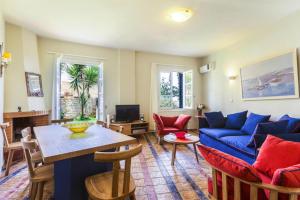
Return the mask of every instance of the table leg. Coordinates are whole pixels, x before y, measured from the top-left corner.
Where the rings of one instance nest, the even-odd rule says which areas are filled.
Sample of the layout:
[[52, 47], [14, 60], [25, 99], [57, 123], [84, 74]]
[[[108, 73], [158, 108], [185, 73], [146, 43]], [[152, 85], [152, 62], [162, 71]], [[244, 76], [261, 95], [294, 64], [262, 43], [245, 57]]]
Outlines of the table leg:
[[199, 164], [198, 154], [196, 148], [196, 144], [193, 144], [195, 155], [197, 161]]
[[174, 142], [173, 146], [172, 155], [172, 159], [171, 164], [173, 167], [174, 163], [176, 156], [176, 146], [177, 146]]

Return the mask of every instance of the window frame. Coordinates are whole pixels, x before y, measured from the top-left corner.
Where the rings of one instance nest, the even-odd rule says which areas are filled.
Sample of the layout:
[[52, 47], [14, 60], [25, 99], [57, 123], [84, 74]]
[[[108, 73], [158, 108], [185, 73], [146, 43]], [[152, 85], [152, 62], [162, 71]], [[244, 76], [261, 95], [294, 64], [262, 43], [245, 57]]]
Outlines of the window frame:
[[[174, 65], [174, 67], [172, 66], [168, 66], [168, 69], [162, 69], [158, 70], [157, 82], [158, 82], [157, 86], [158, 90], [158, 110], [160, 111], [164, 111], [173, 112], [187, 110], [192, 110], [194, 106], [193, 105], [193, 96], [194, 90], [193, 92], [194, 85], [193, 87], [194, 80], [193, 82], [194, 76], [193, 69], [191, 69], [189, 68], [188, 70], [182, 69], [187, 67], [183, 66], [178, 66]], [[171, 77], [172, 76], [172, 72], [182, 73], [183, 74], [182, 85], [182, 95], [183, 107], [181, 108], [163, 107], [162, 108], [160, 104], [161, 94], [161, 78], [160, 80], [161, 73], [171, 73]], [[185, 94], [184, 89], [185, 91], [185, 85], [184, 74], [188, 72], [191, 73], [191, 90], [192, 94], [190, 95], [191, 97], [191, 107], [186, 107], [185, 104]], [[171, 96], [172, 98], [172, 93]]]

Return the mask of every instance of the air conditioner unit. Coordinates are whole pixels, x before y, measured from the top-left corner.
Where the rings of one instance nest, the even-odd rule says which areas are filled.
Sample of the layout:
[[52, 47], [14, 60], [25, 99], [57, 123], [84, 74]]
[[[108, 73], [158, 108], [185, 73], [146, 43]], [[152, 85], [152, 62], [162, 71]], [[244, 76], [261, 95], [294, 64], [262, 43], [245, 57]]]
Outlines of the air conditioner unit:
[[206, 64], [206, 65], [200, 67], [200, 70], [199, 70], [201, 74], [206, 73], [207, 73], [212, 70], [212, 68], [210, 64]]

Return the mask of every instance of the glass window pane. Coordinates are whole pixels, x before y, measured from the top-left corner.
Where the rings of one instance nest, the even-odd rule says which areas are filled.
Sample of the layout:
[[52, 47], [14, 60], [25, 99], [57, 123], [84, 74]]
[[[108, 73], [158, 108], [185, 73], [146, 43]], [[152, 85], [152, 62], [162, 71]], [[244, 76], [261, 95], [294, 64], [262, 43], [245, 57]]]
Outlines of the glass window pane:
[[171, 73], [167, 73], [163, 72], [161, 73], [160, 74], [160, 94], [163, 95], [171, 95]]
[[190, 83], [192, 80], [192, 72], [186, 72], [185, 75], [185, 83]]
[[186, 85], [185, 86], [185, 95], [192, 95], [192, 85], [190, 84]]
[[160, 107], [163, 108], [171, 108], [172, 106], [172, 97], [169, 95], [161, 95], [160, 98]]
[[192, 106], [192, 96], [186, 96], [185, 99], [185, 107], [187, 108], [191, 108]]

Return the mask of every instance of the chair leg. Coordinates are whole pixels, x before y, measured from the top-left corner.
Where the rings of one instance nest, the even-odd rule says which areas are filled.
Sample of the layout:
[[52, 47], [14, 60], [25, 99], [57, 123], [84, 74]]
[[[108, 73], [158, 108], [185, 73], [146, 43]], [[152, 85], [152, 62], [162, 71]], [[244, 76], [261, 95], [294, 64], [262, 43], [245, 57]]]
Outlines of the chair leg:
[[35, 200], [37, 194], [38, 184], [39, 183], [32, 183], [32, 187], [30, 197], [31, 200]]
[[135, 193], [133, 192], [129, 197], [130, 200], [136, 200]]
[[45, 182], [40, 182], [38, 188], [38, 200], [42, 200], [43, 198], [44, 183]]
[[6, 166], [5, 175], [6, 177], [9, 173], [10, 168], [12, 161], [12, 159], [14, 154], [14, 150], [10, 149], [8, 155]]

